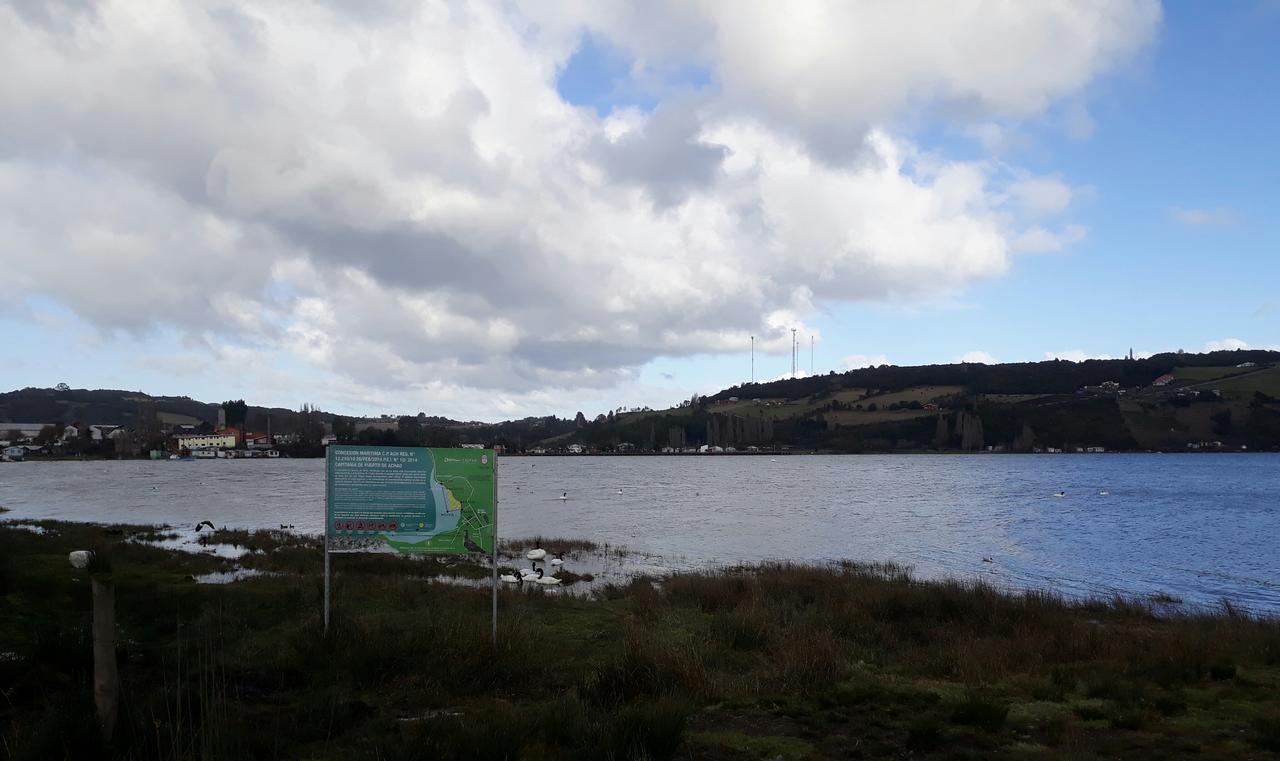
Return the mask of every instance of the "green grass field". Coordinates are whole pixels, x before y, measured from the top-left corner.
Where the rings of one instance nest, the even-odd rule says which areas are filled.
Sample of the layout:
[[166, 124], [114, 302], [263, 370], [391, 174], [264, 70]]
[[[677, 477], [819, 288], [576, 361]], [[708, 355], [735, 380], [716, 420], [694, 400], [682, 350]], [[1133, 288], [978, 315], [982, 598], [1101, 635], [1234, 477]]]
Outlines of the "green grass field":
[[1224, 366], [1222, 367], [1179, 367], [1174, 369], [1172, 373], [1178, 379], [1193, 381], [1208, 381], [1251, 372], [1257, 368], [1239, 368], [1232, 366]]
[[1220, 383], [1215, 384], [1214, 388], [1219, 389], [1225, 398], [1246, 401], [1250, 401], [1254, 398], [1255, 392], [1261, 392], [1276, 398], [1280, 398], [1280, 367], [1273, 367], [1237, 377], [1225, 379]]
[[[327, 637], [320, 626], [320, 553], [313, 540], [249, 536], [276, 573], [222, 586], [197, 585], [189, 576], [227, 565], [224, 559], [175, 553], [123, 540], [133, 529], [45, 523], [45, 535], [0, 525], [0, 747], [10, 759], [505, 759], [732, 760], [886, 758], [1277, 759], [1280, 750], [1280, 623], [1225, 608], [1214, 613], [1177, 615], [1136, 600], [1067, 602], [1046, 594], [1006, 594], [974, 582], [918, 582], [895, 565], [767, 566], [685, 574], [606, 588], [592, 599], [503, 589], [498, 643], [489, 642], [489, 591], [437, 582], [443, 565], [386, 556], [343, 556], [334, 579], [334, 619]], [[110, 552], [116, 598], [122, 705], [115, 742], [104, 749], [97, 740], [91, 693], [88, 584], [66, 564], [67, 550], [115, 543]]]
[[826, 412], [822, 417], [829, 423], [837, 423], [843, 426], [850, 426], [867, 425], [908, 420], [923, 417], [937, 416], [937, 411], [901, 409], [897, 410], [883, 410], [879, 409], [875, 411], [857, 410], [846, 410]]

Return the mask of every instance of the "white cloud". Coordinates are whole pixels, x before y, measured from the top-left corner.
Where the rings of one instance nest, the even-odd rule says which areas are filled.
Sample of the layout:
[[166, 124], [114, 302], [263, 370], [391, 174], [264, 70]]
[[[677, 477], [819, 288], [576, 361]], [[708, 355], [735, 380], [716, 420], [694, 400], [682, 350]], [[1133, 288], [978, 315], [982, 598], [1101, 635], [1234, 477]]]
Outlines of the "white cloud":
[[999, 364], [999, 362], [996, 358], [986, 351], [977, 350], [967, 352], [955, 360], [962, 363], [976, 363], [992, 365]]
[[1246, 341], [1238, 338], [1225, 338], [1220, 340], [1211, 340], [1205, 344], [1203, 351], [1207, 352], [1222, 351], [1251, 350], [1259, 350], [1280, 351], [1280, 344], [1253, 345]]
[[1060, 351], [1056, 352], [1046, 351], [1044, 354], [1044, 360], [1050, 360], [1059, 359], [1074, 362], [1081, 362], [1092, 359], [1102, 360], [1114, 358], [1110, 355], [1089, 353], [1081, 349], [1074, 349], [1072, 350]]
[[[0, 68], [21, 74], [0, 80], [0, 260], [12, 289], [54, 299], [106, 333], [177, 328], [194, 344], [241, 346], [269, 365], [282, 354], [357, 387], [370, 400], [411, 391], [423, 399], [460, 400], [485, 389], [518, 406], [635, 386], [638, 368], [655, 357], [738, 351], [754, 333], [760, 352], [786, 353], [791, 329], [828, 302], [936, 299], [1008, 270], [1017, 252], [1058, 249], [1085, 234], [1077, 225], [1049, 232], [1030, 218], [1067, 209], [1072, 191], [1065, 183], [982, 160], [962, 161], [930, 153], [893, 128], [899, 117], [921, 109], [958, 123], [1011, 122], [1041, 114], [1149, 42], [1160, 19], [1158, 4], [1134, 2], [877, 6], [815, 2], [778, 13], [773, 6], [580, 4], [357, 5], [203, 4], [106, 2], [77, 10], [0, 6]], [[685, 64], [706, 67], [717, 85], [645, 113], [631, 108], [602, 117], [561, 100], [555, 82], [586, 29], [637, 55], [636, 74], [652, 77]], [[1050, 39], [1056, 65], [1040, 65]]]
[[1096, 128], [1096, 122], [1083, 104], [1077, 101], [1068, 105], [1064, 112], [1064, 126], [1068, 136], [1076, 140], [1084, 140], [1092, 136]]
[[[862, 130], [920, 108], [978, 120], [990, 117], [1024, 118], [1041, 114], [1057, 99], [1076, 94], [1098, 75], [1134, 54], [1153, 39], [1162, 11], [1155, 0], [1124, 2], [1049, 0], [1032, 3], [970, 2], [936, 3], [851, 3], [838, 0], [815, 0], [789, 5], [785, 14], [767, 0], [733, 3], [706, 1], [689, 3], [636, 4], [619, 2], [589, 3], [584, 20], [593, 29], [635, 53], [643, 64], [686, 63], [708, 67], [725, 92], [719, 107], [803, 136], [823, 155], [846, 155], [858, 149]], [[547, 24], [554, 5], [531, 3]], [[1053, 66], [1044, 65], [1045, 51], [1052, 51]]]
[[1015, 202], [1026, 211], [1038, 215], [1049, 215], [1062, 213], [1070, 206], [1073, 196], [1071, 187], [1058, 178], [1048, 177], [1033, 177], [1016, 181], [1010, 186], [1009, 191]]
[[1239, 219], [1237, 212], [1227, 208], [1217, 208], [1209, 209], [1172, 207], [1169, 211], [1172, 218], [1183, 224], [1195, 226], [1225, 226], [1237, 223]]
[[886, 355], [882, 354], [870, 355], [855, 354], [846, 356], [842, 359], [842, 363], [845, 369], [850, 370], [889, 364], [890, 363]]
[[1045, 253], [1056, 252], [1084, 238], [1087, 234], [1087, 229], [1081, 225], [1069, 224], [1057, 233], [1038, 226], [1027, 229], [1018, 234], [1012, 241], [1012, 250], [1023, 253]]

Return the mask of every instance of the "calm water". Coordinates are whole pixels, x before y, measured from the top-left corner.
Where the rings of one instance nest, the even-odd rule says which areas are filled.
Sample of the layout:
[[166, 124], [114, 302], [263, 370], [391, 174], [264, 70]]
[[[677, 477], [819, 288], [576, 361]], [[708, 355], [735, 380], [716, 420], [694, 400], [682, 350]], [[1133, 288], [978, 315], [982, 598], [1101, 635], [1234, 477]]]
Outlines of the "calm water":
[[[658, 555], [668, 567], [689, 567], [770, 559], [821, 561], [842, 558], [909, 563], [920, 575], [985, 576], [1001, 585], [1055, 589], [1067, 593], [1167, 593], [1191, 603], [1213, 603], [1225, 597], [1256, 610], [1280, 614], [1280, 455], [1192, 455], [926, 456], [735, 457], [503, 458], [500, 465], [501, 536], [557, 535], [590, 538]], [[274, 528], [286, 523], [316, 534], [322, 530], [324, 474], [322, 460], [215, 461], [189, 462], [61, 462], [0, 465], [0, 504], [11, 509], [4, 519], [52, 518], [81, 521], [190, 524], [207, 518], [219, 525]]]

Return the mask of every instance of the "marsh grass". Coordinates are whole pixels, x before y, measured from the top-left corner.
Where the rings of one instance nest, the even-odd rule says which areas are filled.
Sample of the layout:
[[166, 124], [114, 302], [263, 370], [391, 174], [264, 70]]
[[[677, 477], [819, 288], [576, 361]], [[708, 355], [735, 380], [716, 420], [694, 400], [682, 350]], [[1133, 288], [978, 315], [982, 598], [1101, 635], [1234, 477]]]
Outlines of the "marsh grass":
[[[1196, 751], [1201, 758], [1273, 757], [1280, 752], [1280, 623], [1227, 606], [1211, 612], [1173, 614], [1148, 602], [1122, 599], [1068, 601], [1043, 593], [1010, 594], [977, 582], [919, 582], [899, 566], [842, 563], [819, 567], [776, 564], [647, 578], [600, 588], [592, 599], [503, 588], [498, 641], [489, 639], [489, 591], [434, 583], [438, 576], [491, 571], [471, 559], [407, 558], [394, 555], [345, 555], [334, 558], [333, 617], [326, 636], [320, 617], [322, 551], [313, 539], [236, 537], [265, 547], [242, 561], [284, 574], [215, 587], [192, 584], [191, 575], [225, 567], [229, 561], [130, 542], [102, 527], [50, 523], [46, 535], [0, 527], [0, 654], [0, 747], [13, 759], [87, 758], [154, 759], [312, 758], [563, 759], [954, 757], [1018, 756], [1027, 747], [1053, 748], [1078, 757], [1168, 758]], [[117, 591], [118, 649], [124, 698], [116, 745], [98, 748], [93, 722], [87, 585], [66, 566], [66, 550], [97, 545], [109, 549]]]
[[499, 552], [514, 555], [519, 554], [522, 558], [524, 552], [534, 548], [545, 549], [549, 554], [566, 553], [594, 552], [600, 549], [600, 544], [589, 540], [558, 537], [545, 537], [540, 536], [503, 540], [499, 540]]

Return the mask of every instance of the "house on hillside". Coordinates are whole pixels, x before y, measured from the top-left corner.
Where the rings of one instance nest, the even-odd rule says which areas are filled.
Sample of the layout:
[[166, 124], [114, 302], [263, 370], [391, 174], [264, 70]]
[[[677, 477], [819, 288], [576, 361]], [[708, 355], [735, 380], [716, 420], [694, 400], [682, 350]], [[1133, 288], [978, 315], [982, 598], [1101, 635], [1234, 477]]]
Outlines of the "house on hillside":
[[1152, 386], [1163, 387], [1176, 380], [1175, 376], [1166, 373], [1158, 377], [1152, 382]]
[[271, 449], [273, 446], [272, 437], [265, 433], [245, 432], [244, 437], [245, 446], [249, 449]]
[[94, 424], [88, 426], [90, 438], [95, 441], [101, 441], [105, 439], [112, 438], [112, 434], [121, 428], [121, 426], [115, 425], [110, 425]]

